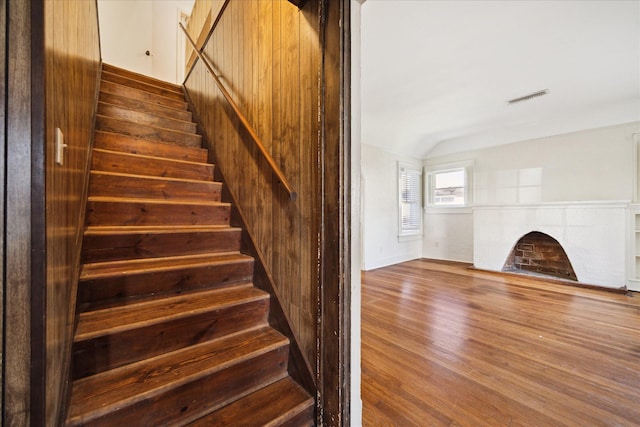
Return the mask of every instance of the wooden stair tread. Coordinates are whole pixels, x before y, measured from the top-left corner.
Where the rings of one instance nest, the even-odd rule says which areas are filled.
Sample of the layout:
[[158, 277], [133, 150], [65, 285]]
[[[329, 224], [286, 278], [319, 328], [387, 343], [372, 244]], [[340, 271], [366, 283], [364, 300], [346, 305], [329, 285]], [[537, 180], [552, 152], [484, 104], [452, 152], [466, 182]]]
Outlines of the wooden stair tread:
[[139, 328], [175, 319], [212, 311], [250, 301], [269, 299], [269, 294], [254, 287], [249, 283], [225, 288], [195, 292], [107, 308], [80, 313], [74, 342], [81, 341], [101, 336]]
[[134, 87], [138, 84], [149, 86], [155, 89], [156, 88], [161, 89], [170, 93], [182, 95], [182, 87], [168, 82], [153, 78], [152, 77], [137, 73], [124, 73], [117, 69], [103, 68], [102, 73], [102, 79], [109, 81], [123, 81], [126, 86]]
[[96, 127], [100, 130], [105, 130], [110, 132], [133, 136], [154, 141], [159, 141], [178, 144], [179, 145], [196, 146], [200, 147], [202, 137], [196, 133], [176, 130], [148, 124], [142, 124], [132, 121], [108, 116], [101, 114], [96, 114]]
[[200, 162], [188, 160], [165, 158], [167, 157], [131, 153], [95, 148], [92, 160], [92, 170], [96, 170], [123, 173], [130, 173], [138, 175], [143, 175], [178, 178], [213, 181], [214, 175], [214, 165], [206, 162]]
[[184, 97], [182, 90], [157, 85], [152, 82], [148, 82], [132, 78], [122, 75], [103, 70], [102, 75], [102, 80], [118, 83], [129, 87], [138, 89], [147, 92], [160, 95], [165, 97], [182, 100]]
[[192, 201], [176, 200], [164, 200], [141, 198], [111, 197], [95, 196], [88, 197], [88, 202], [98, 202], [121, 203], [139, 203], [163, 205], [186, 205], [209, 206], [219, 206], [230, 207], [230, 203], [211, 201], [202, 201], [196, 200]]
[[142, 197], [137, 195], [136, 197], [90, 196], [87, 201], [86, 226], [103, 225], [189, 225], [228, 225], [230, 221], [231, 207], [229, 203], [206, 200], [174, 200]]
[[196, 123], [190, 120], [183, 120], [176, 117], [168, 117], [152, 112], [148, 112], [132, 109], [126, 106], [112, 104], [102, 101], [98, 101], [98, 114], [110, 117], [133, 122], [140, 124], [144, 124], [187, 133], [196, 133], [197, 128]]
[[113, 261], [85, 264], [81, 268], [80, 279], [82, 281], [105, 277], [114, 277], [154, 271], [165, 271], [176, 270], [198, 266], [251, 262], [254, 258], [237, 252], [230, 253], [212, 253], [192, 255], [165, 257], [136, 259]]
[[184, 110], [188, 110], [188, 103], [183, 99], [168, 97], [158, 94], [145, 91], [141, 89], [124, 85], [120, 83], [105, 80], [101, 80], [100, 90], [105, 92], [117, 94], [162, 105]]
[[[131, 153], [112, 150], [101, 148], [94, 148], [93, 151], [99, 153], [112, 154], [120, 156], [124, 156], [130, 159], [130, 161], [151, 160], [155, 160], [168, 161], [178, 163], [182, 165], [191, 165], [208, 166], [212, 167], [213, 165], [209, 163], [201, 161], [186, 160], [167, 157], [158, 156], [147, 154]], [[183, 147], [186, 148], [193, 148], [191, 147]], [[159, 144], [163, 142], [158, 141]]]
[[140, 155], [177, 161], [183, 161], [197, 163], [206, 163], [208, 150], [204, 148], [179, 145], [130, 136], [107, 131], [96, 130], [95, 134], [94, 151], [98, 149], [116, 153]]
[[189, 202], [198, 200], [203, 201], [220, 201], [221, 195], [222, 183], [203, 180], [188, 180], [177, 178], [167, 178], [149, 175], [118, 174], [100, 171], [92, 171], [90, 177], [89, 196], [144, 198], [168, 201], [168, 200]]
[[163, 181], [176, 182], [191, 183], [201, 185], [206, 185], [214, 187], [217, 187], [221, 185], [221, 182], [199, 179], [181, 178], [177, 177], [134, 174], [117, 172], [113, 172], [104, 170], [92, 170], [89, 174], [96, 175], [102, 175], [135, 179], [141, 179], [153, 181]]
[[311, 425], [314, 400], [304, 389], [289, 377], [275, 382], [240, 399], [216, 411], [189, 424], [189, 427], [226, 426], [258, 427], [267, 426], [278, 426], [305, 411], [309, 411], [311, 416], [307, 419], [307, 423], [302, 425]]
[[170, 105], [165, 105], [127, 97], [122, 95], [101, 90], [99, 96], [99, 101], [112, 105], [121, 106], [131, 110], [142, 111], [164, 117], [171, 118], [181, 118], [179, 120], [192, 121], [192, 113], [189, 111], [182, 108], [176, 108]]
[[[96, 117], [107, 117], [119, 121], [129, 123], [140, 126], [146, 126], [156, 128], [163, 130], [174, 132], [178, 134], [182, 134], [185, 136], [201, 136], [194, 132], [190, 132], [180, 131], [173, 129], [160, 126], [145, 124], [141, 124], [134, 121], [115, 117], [107, 116], [103, 114], [98, 113]], [[116, 133], [118, 132], [113, 132]], [[161, 142], [163, 141], [158, 141]]]
[[92, 419], [105, 415], [116, 409], [146, 400], [199, 378], [275, 349], [288, 345], [288, 339], [271, 328], [267, 327], [249, 331], [191, 346], [74, 381], [72, 388], [70, 412], [67, 420], [68, 424], [90, 423]]
[[101, 235], [128, 234], [167, 234], [189, 232], [228, 232], [241, 230], [241, 228], [224, 225], [183, 225], [179, 226], [98, 226], [91, 226], [86, 228], [84, 232], [84, 236]]
[[103, 70], [110, 72], [110, 73], [123, 75], [135, 80], [147, 81], [157, 86], [163, 86], [177, 91], [182, 89], [180, 85], [162, 80], [153, 77], [138, 73], [115, 66], [107, 63], [103, 63], [102, 66]]
[[113, 226], [91, 226], [85, 229], [82, 251], [82, 262], [86, 264], [131, 259], [166, 257], [181, 255], [193, 255], [207, 253], [227, 253], [240, 251], [241, 246], [241, 237], [242, 229], [225, 225], [213, 225], [207, 226], [201, 225], [189, 226], [177, 225], [172, 227], [164, 225], [152, 226], [128, 226], [117, 225]]

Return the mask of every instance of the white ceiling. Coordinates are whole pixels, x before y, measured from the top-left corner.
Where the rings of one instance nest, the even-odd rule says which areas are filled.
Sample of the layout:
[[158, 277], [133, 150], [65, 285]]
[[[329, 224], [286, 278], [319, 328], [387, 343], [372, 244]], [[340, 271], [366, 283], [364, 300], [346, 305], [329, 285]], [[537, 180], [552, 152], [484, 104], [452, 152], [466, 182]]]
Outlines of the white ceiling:
[[[402, 155], [424, 158], [569, 132], [640, 120], [640, 1], [488, 1], [368, 0], [361, 7], [362, 142]], [[548, 95], [510, 106], [506, 100], [548, 88]]]

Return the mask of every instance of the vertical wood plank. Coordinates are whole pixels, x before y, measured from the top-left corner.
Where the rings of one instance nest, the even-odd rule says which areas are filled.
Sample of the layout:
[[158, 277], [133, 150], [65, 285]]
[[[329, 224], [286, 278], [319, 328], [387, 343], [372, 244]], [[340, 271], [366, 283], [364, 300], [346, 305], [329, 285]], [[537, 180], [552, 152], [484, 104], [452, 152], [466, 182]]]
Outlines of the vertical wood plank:
[[[317, 4], [310, 4], [301, 11], [300, 38], [300, 45], [308, 47], [301, 50], [300, 63], [300, 91], [301, 95], [300, 112], [300, 164], [313, 166], [317, 165], [319, 145], [317, 109], [314, 105], [319, 93], [319, 72], [318, 9]], [[315, 206], [319, 203], [317, 191], [317, 173], [301, 173], [299, 187], [309, 189], [299, 197], [298, 204], [303, 215], [301, 230], [301, 241], [307, 252], [306, 258], [310, 261], [301, 265], [301, 273], [300, 326], [301, 340], [305, 346], [304, 350], [309, 354], [315, 352], [315, 338], [317, 326], [316, 313], [313, 309], [318, 299], [318, 286], [319, 278], [318, 263], [312, 262], [314, 258], [313, 251], [317, 251], [318, 231], [317, 223], [314, 219]]]
[[[0, 192], [3, 196], [0, 199], [0, 259], [2, 259], [2, 263], [0, 263], [0, 277], [5, 277], [5, 253], [4, 249], [5, 245], [5, 222], [4, 218], [5, 206], [5, 192], [6, 142], [7, 114], [6, 110], [7, 100], [6, 74], [7, 64], [6, 45], [7, 39], [7, 22], [6, 18], [7, 6], [6, 0], [0, 1], [0, 34], [0, 93], [4, 94], [2, 102], [0, 106]], [[3, 286], [0, 290], [0, 341], [3, 345], [0, 348], [0, 384], [4, 384], [4, 378], [5, 356], [4, 349], [5, 337], [4, 332], [5, 295]], [[4, 387], [0, 387], [0, 401], [3, 401]]]
[[[281, 75], [282, 43], [281, 2], [272, 2], [273, 42], [271, 54], [273, 91], [272, 92], [272, 132], [271, 153], [275, 163], [281, 165], [282, 125], [282, 79]], [[271, 219], [272, 239], [272, 273], [275, 277], [277, 289], [283, 301], [283, 306], [288, 315], [289, 310], [288, 306], [290, 302], [289, 295], [286, 288], [281, 281], [283, 266], [282, 240], [290, 236], [285, 236], [281, 226], [281, 218], [277, 210], [281, 203], [280, 194], [276, 191], [271, 195], [273, 202], [273, 215]], [[272, 186], [276, 188], [277, 182], [272, 174]]]
[[45, 131], [46, 127], [45, 110], [45, 61], [44, 40], [45, 14], [43, 2], [31, 3], [30, 19], [31, 29], [31, 67], [30, 71], [31, 89], [31, 195], [30, 203], [31, 233], [31, 300], [30, 309], [31, 315], [30, 406], [30, 420], [32, 425], [44, 425], [46, 421], [47, 400], [46, 395], [46, 346], [46, 310], [47, 282], [46, 263], [42, 262], [46, 259], [46, 227], [45, 148]]
[[[281, 166], [286, 176], [288, 176], [294, 188], [300, 188], [300, 155], [301, 149], [300, 126], [300, 116], [302, 96], [300, 89], [300, 14], [297, 8], [284, 2], [281, 6], [281, 47], [282, 110], [280, 118], [282, 124], [281, 155]], [[300, 268], [298, 257], [306, 257], [301, 244], [300, 207], [297, 203], [292, 203], [284, 192], [279, 190], [278, 194], [282, 212], [279, 216], [281, 222], [279, 226], [290, 238], [281, 240], [281, 261], [280, 282], [291, 284], [286, 287], [289, 304], [289, 316], [296, 331], [300, 329], [300, 290], [303, 285], [301, 281]]]
[[[258, 64], [256, 68], [258, 72], [256, 93], [259, 112], [258, 119], [258, 133], [262, 138], [268, 151], [273, 153], [273, 120], [272, 116], [273, 102], [273, 80], [271, 54], [273, 47], [273, 22], [271, 18], [273, 13], [273, 3], [258, 0], [258, 33], [256, 38]], [[272, 188], [271, 173], [266, 160], [260, 158], [258, 174], [258, 188], [265, 189], [259, 192], [256, 201], [258, 210], [262, 210], [262, 213], [255, 212], [264, 216], [256, 227], [257, 243], [265, 255], [268, 265], [272, 265], [273, 243], [273, 229], [272, 225], [273, 205], [272, 197], [266, 192]]]
[[5, 328], [4, 345], [4, 389], [3, 426], [25, 426], [30, 424], [30, 346], [31, 250], [30, 198], [31, 192], [31, 92], [29, 75], [31, 66], [30, 31], [30, 2], [9, 2], [7, 13], [8, 22], [7, 47], [7, 102], [6, 193], [5, 219], [6, 223], [5, 284], [5, 301], [11, 303], [5, 305], [5, 322], [12, 327]]
[[321, 422], [327, 425], [349, 425], [350, 355], [349, 311], [350, 295], [349, 240], [350, 210], [349, 201], [350, 189], [349, 96], [345, 83], [350, 81], [349, 74], [350, 47], [349, 38], [349, 0], [334, 1], [322, 0], [321, 25], [323, 95], [321, 99], [322, 129], [321, 187], [323, 199], [323, 217], [321, 225], [321, 315], [323, 319], [320, 340], [320, 383], [322, 399], [321, 406], [323, 411]]

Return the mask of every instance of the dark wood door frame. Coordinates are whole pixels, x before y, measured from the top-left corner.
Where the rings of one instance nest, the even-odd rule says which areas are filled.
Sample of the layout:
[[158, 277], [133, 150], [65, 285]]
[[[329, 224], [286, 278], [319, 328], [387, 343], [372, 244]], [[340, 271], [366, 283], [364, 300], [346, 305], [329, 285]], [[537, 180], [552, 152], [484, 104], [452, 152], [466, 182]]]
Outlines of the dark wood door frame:
[[348, 426], [350, 422], [350, 321], [350, 221], [350, 55], [350, 0], [321, 0], [321, 11], [322, 79], [321, 86], [321, 145], [319, 178], [322, 210], [320, 234], [320, 292], [318, 361], [319, 407], [318, 424], [326, 426]]
[[0, 57], [3, 63], [2, 81], [4, 97], [0, 112], [3, 119], [0, 156], [0, 185], [2, 192], [2, 232], [3, 246], [2, 261], [3, 291], [2, 295], [3, 349], [3, 374], [2, 381], [3, 413], [2, 422], [6, 425], [44, 425], [45, 399], [45, 334], [44, 319], [46, 271], [45, 260], [45, 187], [44, 166], [45, 162], [44, 79], [44, 1], [1, 0], [0, 20], [4, 30]]

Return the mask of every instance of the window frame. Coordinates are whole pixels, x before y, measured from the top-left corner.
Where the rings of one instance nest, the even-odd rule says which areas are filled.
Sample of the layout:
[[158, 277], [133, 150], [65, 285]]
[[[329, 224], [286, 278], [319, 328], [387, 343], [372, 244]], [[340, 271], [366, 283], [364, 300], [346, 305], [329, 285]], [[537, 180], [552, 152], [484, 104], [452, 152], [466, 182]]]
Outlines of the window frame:
[[[418, 166], [410, 163], [398, 162], [398, 180], [397, 184], [398, 192], [398, 237], [401, 241], [404, 238], [421, 237], [423, 233], [424, 199], [424, 172], [422, 166]], [[416, 191], [417, 200], [418, 222], [418, 228], [405, 229], [403, 226], [403, 207], [407, 202], [404, 201], [403, 194], [403, 172], [408, 171], [414, 172], [417, 176], [417, 185], [418, 187]]]
[[[426, 182], [424, 187], [426, 192], [425, 198], [427, 202], [426, 204], [427, 208], [437, 210], [469, 208], [473, 203], [473, 196], [472, 186], [473, 180], [472, 176], [473, 172], [473, 161], [465, 161], [461, 162], [427, 166], [426, 169]], [[464, 171], [464, 201], [460, 204], [437, 204], [435, 201], [435, 187], [436, 175], [446, 173], [460, 171]]]

